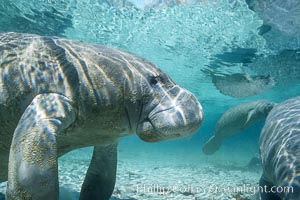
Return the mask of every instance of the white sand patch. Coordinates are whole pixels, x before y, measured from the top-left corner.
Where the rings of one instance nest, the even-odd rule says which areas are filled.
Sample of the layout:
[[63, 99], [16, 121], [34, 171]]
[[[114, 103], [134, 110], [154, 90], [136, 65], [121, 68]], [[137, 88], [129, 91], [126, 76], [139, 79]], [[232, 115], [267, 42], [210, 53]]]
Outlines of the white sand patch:
[[[148, 148], [148, 146], [140, 147], [124, 145], [121, 144], [119, 149], [117, 179], [115, 189], [111, 200], [137, 200], [144, 199], [159, 200], [163, 199], [182, 200], [206, 200], [210, 199], [214, 200], [243, 200], [256, 199], [253, 191], [257, 185], [261, 174], [261, 170], [251, 171], [244, 167], [251, 158], [246, 155], [241, 159], [237, 159], [221, 152], [214, 157], [208, 157], [203, 155], [199, 149], [196, 153], [194, 149], [154, 148]], [[61, 192], [60, 199], [65, 200], [78, 199], [82, 183], [89, 164], [92, 148], [88, 148], [72, 152], [59, 159], [59, 177]], [[3, 182], [0, 186], [0, 192], [4, 193], [6, 185]]]
[[[184, 151], [177, 150], [176, 152], [166, 149], [147, 150], [147, 148], [142, 151], [137, 151], [134, 149], [125, 148], [121, 146], [119, 152], [119, 157], [117, 177], [117, 181], [112, 200], [131, 199], [152, 199], [199, 200], [216, 199], [220, 200], [249, 199], [254, 199], [255, 188], [257, 185], [262, 171], [251, 171], [244, 167], [246, 163], [241, 163], [224, 159], [209, 159], [202, 155], [196, 156], [196, 153], [190, 154]], [[79, 195], [80, 188], [86, 171], [88, 167], [89, 159], [91, 152], [83, 151], [70, 154], [60, 160], [60, 185], [70, 190], [74, 193], [74, 198]]]

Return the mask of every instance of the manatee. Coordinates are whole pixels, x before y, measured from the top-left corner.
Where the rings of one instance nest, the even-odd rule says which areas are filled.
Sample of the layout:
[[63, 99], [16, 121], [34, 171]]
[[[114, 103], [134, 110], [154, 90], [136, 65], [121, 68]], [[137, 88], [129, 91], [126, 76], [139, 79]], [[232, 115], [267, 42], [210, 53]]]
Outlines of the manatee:
[[[284, 86], [292, 81], [296, 82], [300, 80], [300, 49], [287, 49], [279, 51], [273, 55], [263, 54], [254, 56], [254, 51], [242, 49], [235, 49], [235, 50], [221, 54], [217, 54], [212, 58], [212, 62], [209, 64], [211, 68], [207, 68], [202, 70], [205, 74], [209, 76], [217, 89], [223, 94], [233, 97], [244, 97], [258, 94], [274, 87], [275, 86]], [[242, 71], [245, 73], [238, 73], [230, 74], [221, 72], [221, 70], [224, 66], [231, 67], [236, 64], [242, 65]]]
[[[261, 194], [263, 200], [273, 200], [277, 199], [294, 200], [298, 200], [300, 197], [300, 96], [298, 96], [287, 100], [275, 106], [268, 115], [264, 126], [261, 132], [259, 141], [260, 153], [262, 161], [263, 170], [263, 174], [260, 181], [260, 186], [267, 189], [267, 191], [262, 191]], [[277, 193], [270, 192], [273, 186], [279, 187], [284, 190]]]
[[238, 98], [246, 97], [251, 96], [257, 95], [264, 92], [269, 89], [273, 87], [275, 82], [274, 81], [272, 77], [268, 76], [257, 75], [255, 76], [251, 76], [247, 74], [237, 73], [233, 74], [223, 74], [222, 76], [214, 75], [212, 78], [213, 82], [215, 86], [222, 94], [233, 97]]
[[200, 127], [203, 117], [203, 113], [201, 105], [194, 95], [185, 89], [177, 85], [171, 78], [152, 63], [131, 53], [110, 47], [84, 43], [60, 38], [10, 32], [0, 34], [0, 128], [0, 182], [8, 180], [6, 194], [7, 200], [28, 199], [39, 200], [58, 199], [59, 194], [58, 171], [58, 158], [72, 150], [88, 146], [94, 146], [93, 156], [81, 190], [80, 199], [109, 199], [113, 191], [116, 177], [118, 139], [124, 136], [135, 134], [144, 141], [154, 142], [191, 135]]
[[227, 74], [219, 72], [215, 72], [214, 70], [208, 69], [203, 69], [202, 71], [210, 76], [214, 85], [222, 94], [233, 97], [238, 98], [253, 96], [262, 93], [271, 88], [275, 85], [275, 81], [274, 80], [271, 76], [267, 75], [250, 75], [246, 73], [241, 73]]
[[224, 139], [238, 133], [251, 126], [258, 121], [262, 119], [265, 119], [268, 114], [275, 104], [275, 103], [265, 100], [259, 100], [257, 101], [253, 101], [240, 104], [226, 111], [221, 117], [218, 121], [215, 127], [213, 135], [205, 144], [202, 149], [205, 154], [210, 155], [216, 152], [220, 147], [223, 139]]

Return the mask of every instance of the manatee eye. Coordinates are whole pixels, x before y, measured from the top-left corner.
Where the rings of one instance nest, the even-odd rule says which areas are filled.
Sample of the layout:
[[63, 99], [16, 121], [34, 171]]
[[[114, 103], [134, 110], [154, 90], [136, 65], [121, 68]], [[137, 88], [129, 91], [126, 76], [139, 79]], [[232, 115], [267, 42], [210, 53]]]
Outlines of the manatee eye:
[[150, 83], [152, 86], [157, 84], [158, 82], [158, 77], [154, 77], [154, 76], [150, 78]]

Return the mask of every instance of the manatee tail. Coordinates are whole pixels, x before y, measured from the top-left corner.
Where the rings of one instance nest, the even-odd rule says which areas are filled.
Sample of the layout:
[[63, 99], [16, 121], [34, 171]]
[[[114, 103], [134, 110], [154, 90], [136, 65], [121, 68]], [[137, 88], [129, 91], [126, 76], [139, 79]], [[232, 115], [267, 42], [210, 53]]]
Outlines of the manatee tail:
[[222, 141], [221, 139], [214, 136], [213, 135], [203, 147], [202, 150], [206, 155], [211, 155], [213, 154], [220, 148]]

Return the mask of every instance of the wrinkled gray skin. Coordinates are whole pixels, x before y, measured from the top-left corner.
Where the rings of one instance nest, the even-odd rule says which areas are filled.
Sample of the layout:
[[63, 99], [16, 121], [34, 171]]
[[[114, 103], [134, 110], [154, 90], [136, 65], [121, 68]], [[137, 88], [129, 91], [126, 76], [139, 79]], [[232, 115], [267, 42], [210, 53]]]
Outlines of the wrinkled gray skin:
[[267, 118], [260, 137], [259, 143], [263, 169], [263, 174], [259, 184], [262, 186], [266, 186], [270, 190], [272, 186], [293, 186], [293, 192], [284, 192], [276, 194], [272, 193], [262, 193], [262, 200], [269, 200], [281, 199], [290, 200], [299, 200], [300, 194], [300, 96], [292, 98], [277, 105], [272, 109]]
[[202, 149], [205, 154], [210, 155], [216, 152], [220, 148], [222, 141], [226, 138], [238, 133], [251, 126], [258, 121], [266, 118], [268, 114], [275, 104], [275, 103], [263, 100], [254, 101], [250, 102], [242, 103], [226, 111], [221, 117], [218, 121], [215, 127], [213, 135], [206, 143]]
[[136, 133], [142, 140], [153, 142], [190, 135], [198, 129], [202, 121], [202, 107], [195, 97], [191, 93], [175, 84], [169, 77], [153, 64], [130, 53], [108, 47], [89, 44], [51, 37], [41, 37], [36, 35], [12, 33], [0, 33], [0, 132], [0, 182], [8, 180], [7, 195], [7, 200], [30, 199], [39, 200], [58, 199], [58, 157], [72, 150], [88, 146], [95, 146], [92, 160], [82, 187], [80, 199], [109, 199], [115, 185], [117, 158], [117, 141], [121, 137]]

